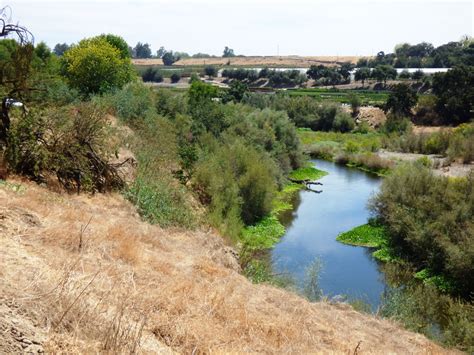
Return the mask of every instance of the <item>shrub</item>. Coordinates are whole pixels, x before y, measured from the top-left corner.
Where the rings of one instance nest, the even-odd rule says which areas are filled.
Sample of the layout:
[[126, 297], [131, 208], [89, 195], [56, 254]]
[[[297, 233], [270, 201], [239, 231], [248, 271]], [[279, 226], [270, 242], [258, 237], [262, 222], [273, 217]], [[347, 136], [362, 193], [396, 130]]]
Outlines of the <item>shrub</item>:
[[172, 83], [176, 83], [180, 81], [181, 80], [181, 76], [180, 74], [175, 72], [175, 73], [172, 74], [170, 78]]
[[349, 132], [354, 129], [355, 125], [353, 118], [349, 115], [343, 112], [338, 112], [334, 120], [333, 126], [333, 130], [338, 131], [343, 133], [348, 132]]
[[384, 159], [380, 157], [376, 154], [368, 153], [363, 154], [359, 154], [353, 155], [349, 157], [349, 164], [380, 175], [385, 175], [394, 165], [392, 161]]
[[421, 125], [438, 125], [442, 123], [441, 117], [439, 115], [436, 111], [436, 97], [433, 95], [422, 95], [419, 99], [417, 104], [415, 108], [415, 115], [413, 119], [414, 122]]
[[361, 104], [361, 100], [359, 96], [352, 93], [348, 97], [351, 108], [351, 113], [353, 117], [356, 117], [358, 115]]
[[433, 285], [429, 284], [411, 281], [408, 285], [401, 287], [393, 288], [385, 294], [380, 311], [381, 315], [385, 317], [389, 317], [401, 323], [406, 327], [411, 330], [423, 333], [429, 337], [439, 341], [448, 346], [456, 347], [460, 350], [470, 353], [474, 352], [474, 309], [471, 304], [454, 299], [436, 289]]
[[391, 246], [399, 251], [418, 268], [428, 268], [438, 275], [444, 275], [458, 284], [458, 292], [466, 296], [473, 292], [474, 278], [474, 250], [473, 246], [474, 234], [474, 225], [472, 219], [474, 211], [474, 173], [470, 174], [467, 179], [451, 180], [447, 178], [434, 176], [432, 172], [421, 164], [415, 166], [407, 165], [401, 167], [384, 179], [379, 193], [375, 198], [372, 204], [372, 209], [386, 225]]
[[[239, 235], [243, 223], [248, 224], [253, 224], [269, 213], [271, 209], [271, 203], [276, 190], [275, 179], [276, 171], [274, 163], [267, 155], [246, 144], [238, 139], [231, 143], [218, 145], [216, 149], [204, 155], [197, 164], [194, 179], [194, 184], [200, 193], [201, 201], [209, 203], [211, 221], [224, 232], [229, 235], [235, 237]], [[219, 170], [219, 174], [214, 173]]]
[[132, 142], [132, 147], [138, 161], [137, 177], [133, 183], [125, 192], [125, 196], [136, 205], [140, 214], [150, 222], [164, 227], [171, 226], [189, 227], [194, 227], [195, 219], [191, 209], [188, 204], [187, 192], [185, 187], [180, 184], [174, 178], [170, 166], [176, 165], [178, 154], [177, 139], [173, 125], [168, 120], [150, 113], [147, 121], [138, 121], [135, 127], [136, 134]]
[[188, 104], [186, 96], [184, 94], [166, 89], [160, 89], [156, 91], [155, 100], [155, 104], [156, 110], [160, 115], [168, 117], [173, 119], [179, 114], [185, 114], [188, 109], [187, 104]]
[[204, 73], [210, 78], [211, 78], [217, 75], [217, 71], [216, 67], [212, 66], [206, 66], [204, 69]]
[[68, 190], [99, 192], [122, 188], [123, 183], [114, 166], [108, 163], [113, 149], [109, 144], [107, 137], [105, 113], [92, 104], [82, 104], [78, 106], [47, 110], [42, 112], [31, 112], [24, 118], [13, 120], [6, 152], [7, 161], [14, 171], [30, 176], [35, 180], [48, 182], [48, 177], [52, 175]]
[[387, 133], [397, 133], [402, 134], [408, 132], [411, 128], [411, 121], [407, 118], [406, 117], [390, 113], [390, 114], [387, 115], [387, 119], [385, 123], [382, 127], [381, 130]]
[[250, 112], [244, 112], [249, 109], [238, 105], [235, 105], [230, 116], [231, 127], [225, 133], [242, 137], [252, 145], [268, 152], [274, 159], [283, 173], [286, 173], [301, 166], [303, 158], [299, 141], [295, 127], [289, 120], [287, 116], [284, 112], [279, 112], [267, 109], [263, 110], [253, 110]]
[[37, 85], [37, 90], [33, 91], [31, 99], [35, 102], [36, 105], [42, 105], [63, 106], [71, 104], [80, 101], [80, 94], [78, 90], [70, 87], [62, 78], [57, 77], [42, 81]]
[[121, 119], [131, 122], [136, 121], [140, 119], [144, 119], [147, 114], [154, 109], [154, 102], [152, 89], [140, 83], [137, 82], [129, 84], [122, 89], [110, 95], [107, 99], [116, 113]]
[[355, 127], [354, 132], [355, 133], [357, 133], [366, 134], [370, 132], [371, 128], [368, 122], [366, 121], [362, 121]]
[[141, 75], [144, 82], [162, 82], [163, 80], [163, 76], [157, 69], [152, 67], [149, 67], [143, 71]]

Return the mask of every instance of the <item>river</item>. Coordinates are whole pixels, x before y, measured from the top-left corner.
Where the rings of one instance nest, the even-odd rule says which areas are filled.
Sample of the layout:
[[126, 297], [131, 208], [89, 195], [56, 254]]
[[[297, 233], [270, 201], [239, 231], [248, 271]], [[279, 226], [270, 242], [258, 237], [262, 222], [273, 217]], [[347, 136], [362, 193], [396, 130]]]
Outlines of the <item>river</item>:
[[335, 240], [338, 234], [365, 223], [370, 216], [367, 206], [368, 200], [378, 189], [382, 179], [361, 171], [322, 160], [312, 160], [316, 167], [329, 173], [319, 181], [324, 185], [318, 187], [321, 192], [300, 191], [294, 200], [294, 209], [281, 217], [287, 229], [286, 233], [281, 240], [271, 251], [271, 261], [274, 272], [288, 275], [295, 281], [297, 286], [302, 286], [305, 282], [308, 266], [317, 259], [321, 263], [319, 286], [326, 297], [343, 296], [350, 300], [359, 299], [369, 304], [374, 311], [379, 306], [382, 295], [387, 286], [379, 264], [372, 256], [371, 249], [346, 245]]

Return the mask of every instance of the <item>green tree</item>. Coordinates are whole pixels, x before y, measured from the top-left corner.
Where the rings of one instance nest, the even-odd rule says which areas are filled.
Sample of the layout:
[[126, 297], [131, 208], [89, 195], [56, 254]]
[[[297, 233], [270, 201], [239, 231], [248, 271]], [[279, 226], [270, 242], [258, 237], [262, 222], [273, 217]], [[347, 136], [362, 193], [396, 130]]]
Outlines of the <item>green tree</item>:
[[132, 66], [129, 58], [123, 58], [120, 50], [111, 44], [106, 39], [97, 37], [90, 39], [84, 39], [65, 53], [63, 57], [63, 66], [64, 74], [71, 86], [78, 89], [81, 93], [86, 94], [103, 93], [111, 90], [115, 88], [120, 88], [132, 79]]
[[54, 53], [58, 56], [62, 56], [70, 47], [67, 43], [60, 43], [56, 44], [53, 50]]
[[228, 92], [227, 90], [225, 101], [229, 101], [240, 102], [243, 98], [245, 94], [250, 91], [249, 90], [248, 85], [238, 80], [234, 80], [230, 83], [229, 87]]
[[356, 66], [359, 67], [357, 68], [368, 67], [368, 59], [364, 57], [365, 58], [360, 58], [357, 63]]
[[206, 66], [204, 70], [205, 74], [211, 79], [211, 78], [216, 76], [217, 74], [217, 70], [215, 66], [208, 65], [210, 66]]
[[433, 92], [437, 97], [436, 111], [444, 118], [446, 124], [457, 124], [468, 121], [474, 117], [474, 67], [470, 66], [461, 65], [455, 67], [447, 72], [435, 74], [433, 78]]
[[158, 57], [156, 58], [162, 58], [163, 56], [166, 52], [165, 47], [161, 46], [157, 52], [156, 56]]
[[223, 57], [235, 57], [234, 50], [226, 46], [223, 52]]
[[322, 78], [328, 76], [328, 74], [329, 68], [323, 65], [313, 65], [308, 69], [307, 73], [308, 77], [309, 77], [312, 79], [317, 80]]
[[425, 75], [423, 71], [422, 70], [418, 70], [416, 71], [412, 74], [412, 78], [415, 80], [419, 80], [423, 79], [423, 78]]
[[151, 58], [152, 54], [152, 51], [150, 46], [148, 43], [144, 43], [138, 42], [134, 48], [133, 49], [134, 57], [137, 58]]
[[410, 79], [412, 76], [408, 70], [404, 70], [397, 76], [401, 79]]
[[338, 73], [342, 76], [345, 81], [348, 81], [350, 77], [351, 72], [355, 67], [352, 63], [348, 62], [345, 62], [341, 64], [341, 65], [338, 69]]
[[362, 67], [358, 69], [357, 69], [355, 73], [355, 80], [358, 81], [362, 81], [362, 82], [363, 87], [366, 79], [370, 78], [371, 72], [369, 68], [367, 67]]
[[396, 84], [393, 90], [390, 94], [388, 98], [385, 106], [385, 110], [393, 112], [395, 115], [406, 116], [411, 116], [411, 109], [416, 105], [418, 98], [417, 94], [408, 85], [404, 84]]
[[192, 128], [192, 133], [198, 135], [206, 132], [210, 132], [215, 136], [219, 136], [224, 129], [228, 127], [228, 123], [223, 110], [223, 106], [217, 103], [214, 99], [219, 97], [218, 89], [214, 86], [195, 80], [191, 84], [188, 95], [189, 110], [193, 119]]
[[163, 54], [162, 58], [164, 65], [169, 66], [173, 65], [172, 64], [180, 59], [181, 58], [177, 56], [172, 52], [174, 51], [167, 51]]
[[122, 58], [131, 58], [131, 54], [129, 50], [129, 47], [127, 43], [122, 37], [112, 34], [103, 34], [94, 38], [100, 39], [104, 39], [110, 44], [119, 50]]
[[45, 42], [41, 42], [37, 44], [35, 48], [35, 55], [44, 62], [46, 62], [51, 56], [51, 51], [50, 49]]
[[349, 102], [351, 106], [351, 113], [353, 117], [356, 117], [358, 115], [361, 104], [361, 102], [360, 98], [357, 94], [351, 93], [348, 98], [349, 98]]
[[390, 65], [382, 64], [383, 65], [378, 65], [372, 70], [371, 75], [371, 76], [379, 82], [383, 82], [385, 86], [387, 81], [387, 80], [396, 78], [397, 74], [396, 70]]

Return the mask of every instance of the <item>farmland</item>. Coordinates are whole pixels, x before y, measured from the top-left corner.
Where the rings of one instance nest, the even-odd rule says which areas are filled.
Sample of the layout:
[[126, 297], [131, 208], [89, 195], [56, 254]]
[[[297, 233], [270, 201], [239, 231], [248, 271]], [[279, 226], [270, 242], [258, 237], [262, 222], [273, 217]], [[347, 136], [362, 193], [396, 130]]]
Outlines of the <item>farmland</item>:
[[309, 96], [321, 101], [330, 101], [349, 104], [350, 102], [350, 94], [356, 94], [364, 105], [381, 105], [385, 103], [388, 97], [389, 91], [354, 90], [346, 90], [318, 88], [299, 88], [286, 90], [290, 96]]

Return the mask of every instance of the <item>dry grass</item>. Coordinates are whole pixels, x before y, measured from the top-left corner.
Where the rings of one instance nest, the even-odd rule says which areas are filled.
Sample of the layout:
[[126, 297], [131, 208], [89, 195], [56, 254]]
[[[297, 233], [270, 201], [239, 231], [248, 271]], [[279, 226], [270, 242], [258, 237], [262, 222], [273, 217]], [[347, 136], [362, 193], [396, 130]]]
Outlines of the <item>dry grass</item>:
[[[117, 195], [73, 196], [56, 194], [29, 183], [22, 183], [27, 189], [20, 192], [0, 187], [0, 299], [8, 299], [17, 305], [17, 311], [5, 315], [0, 311], [0, 323], [27, 330], [26, 324], [34, 324], [34, 331], [45, 351], [54, 353], [139, 352], [221, 353], [250, 352], [277, 353], [353, 353], [358, 343], [360, 353], [442, 353], [446, 352], [422, 336], [405, 331], [393, 323], [357, 313], [348, 306], [336, 306], [325, 303], [311, 303], [289, 292], [264, 285], [254, 285], [240, 275], [231, 252], [218, 235], [202, 231], [163, 230], [140, 221], [133, 207]], [[7, 333], [0, 333], [0, 351], [14, 352], [14, 342]]]
[[[173, 64], [176, 66], [209, 65], [227, 65], [230, 61], [229, 65], [238, 66], [264, 66], [287, 67], [309, 67], [312, 65], [335, 65], [342, 62], [349, 62], [356, 64], [361, 57], [355, 56], [278, 56], [247, 56], [245, 57], [240, 57], [224, 58], [220, 57], [210, 58], [189, 58], [180, 60]], [[163, 65], [162, 59], [133, 59], [132, 62], [136, 65]]]

